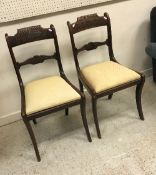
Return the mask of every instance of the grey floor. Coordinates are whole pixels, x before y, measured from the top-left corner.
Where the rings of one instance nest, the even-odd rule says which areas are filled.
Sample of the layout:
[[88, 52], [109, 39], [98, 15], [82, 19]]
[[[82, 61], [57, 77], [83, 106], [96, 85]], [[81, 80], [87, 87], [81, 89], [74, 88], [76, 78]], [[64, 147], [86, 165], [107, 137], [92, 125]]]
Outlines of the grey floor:
[[79, 106], [70, 109], [70, 116], [65, 116], [63, 111], [54, 114], [38, 120], [38, 124], [32, 127], [36, 135], [39, 148], [42, 159], [40, 163], [37, 162], [31, 142], [26, 129], [22, 121], [19, 121], [3, 127], [0, 127], [0, 175], [47, 175], [156, 175], [156, 85], [152, 82], [151, 78], [148, 78], [143, 91], [143, 108], [145, 117], [145, 121], [139, 120], [137, 110], [136, 111], [134, 87], [117, 93], [116, 93], [111, 101], [107, 100], [107, 98], [101, 98], [98, 103], [98, 112], [101, 131], [102, 135], [102, 139], [98, 139], [95, 130], [91, 109], [90, 99], [87, 93], [87, 116], [89, 123], [90, 130], [93, 142], [89, 143], [86, 138], [80, 115]]

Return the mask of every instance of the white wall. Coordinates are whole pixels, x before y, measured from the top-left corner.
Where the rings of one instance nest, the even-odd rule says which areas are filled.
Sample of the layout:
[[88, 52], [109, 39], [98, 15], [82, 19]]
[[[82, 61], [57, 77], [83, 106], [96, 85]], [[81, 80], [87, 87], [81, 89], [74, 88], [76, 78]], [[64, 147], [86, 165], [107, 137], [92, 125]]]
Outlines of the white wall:
[[[13, 120], [17, 119], [17, 114], [19, 118], [20, 104], [20, 96], [18, 84], [14, 70], [8, 50], [4, 36], [6, 32], [10, 34], [14, 34], [18, 28], [41, 24], [44, 27], [48, 27], [52, 23], [56, 27], [64, 69], [67, 75], [72, 82], [77, 85], [76, 71], [75, 70], [68, 31], [66, 23], [67, 20], [74, 22], [78, 16], [94, 13], [96, 12], [101, 16], [104, 12], [108, 12], [111, 18], [112, 23], [113, 41], [114, 51], [115, 55], [119, 62], [127, 66], [135, 69], [141, 71], [143, 71], [151, 68], [151, 61], [146, 55], [144, 51], [145, 47], [149, 41], [149, 15], [152, 7], [156, 5], [154, 0], [130, 0], [128, 1], [123, 1], [116, 3], [107, 3], [95, 6], [91, 6], [90, 8], [80, 9], [70, 12], [61, 13], [56, 15], [50, 15], [38, 18], [28, 20], [24, 20], [19, 22], [9, 24], [1, 25], [0, 28], [0, 77], [1, 81], [0, 90], [0, 123], [1, 125]], [[37, 78], [42, 77], [55, 72], [52, 65], [50, 61], [46, 61], [44, 65], [30, 66], [24, 67], [22, 72], [23, 72], [25, 81], [31, 80], [37, 77]], [[42, 53], [40, 50], [44, 49], [49, 52], [49, 44], [42, 43], [33, 43], [29, 48], [29, 45], [22, 46], [22, 51], [17, 50], [17, 56], [21, 59], [29, 57], [31, 54]], [[88, 60], [93, 63], [103, 60], [103, 56], [106, 50], [101, 47], [98, 51], [99, 53], [95, 52], [85, 53], [81, 61], [82, 65], [86, 65], [88, 62]], [[90, 40], [95, 38], [94, 30], [89, 31], [89, 37], [85, 33], [81, 39], [81, 44], [85, 41]], [[96, 29], [99, 31], [96, 37], [100, 40], [103, 36], [102, 29]], [[84, 59], [87, 57], [88, 59]]]

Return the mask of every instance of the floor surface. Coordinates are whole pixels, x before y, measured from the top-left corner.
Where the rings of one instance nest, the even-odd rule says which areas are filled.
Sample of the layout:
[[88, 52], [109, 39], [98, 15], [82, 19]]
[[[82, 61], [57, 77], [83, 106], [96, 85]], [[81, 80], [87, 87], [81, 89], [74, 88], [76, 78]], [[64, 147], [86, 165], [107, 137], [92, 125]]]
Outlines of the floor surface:
[[130, 88], [116, 93], [110, 101], [106, 97], [98, 100], [98, 114], [102, 137], [102, 139], [98, 139], [97, 137], [92, 115], [90, 99], [87, 93], [87, 116], [90, 130], [93, 142], [89, 143], [87, 140], [82, 123], [78, 106], [71, 108], [69, 116], [65, 116], [63, 111], [38, 119], [38, 124], [35, 126], [32, 124], [37, 140], [41, 156], [41, 162], [37, 162], [31, 141], [23, 122], [19, 121], [6, 126], [0, 127], [0, 175], [156, 175], [156, 84], [154, 84], [150, 78], [147, 78], [143, 92], [143, 109], [145, 118], [145, 122], [140, 120], [136, 109], [135, 98], [135, 88]]

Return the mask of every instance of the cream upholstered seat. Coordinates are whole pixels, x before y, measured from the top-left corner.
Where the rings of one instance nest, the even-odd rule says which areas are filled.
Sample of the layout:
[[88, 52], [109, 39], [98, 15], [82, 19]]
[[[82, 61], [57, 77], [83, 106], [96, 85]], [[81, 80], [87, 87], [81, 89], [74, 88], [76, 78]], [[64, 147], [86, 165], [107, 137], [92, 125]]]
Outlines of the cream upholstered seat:
[[69, 102], [79, 99], [80, 99], [80, 95], [62, 78], [58, 76], [53, 76], [51, 77], [50, 77], [34, 81], [30, 82], [31, 83], [26, 84], [25, 88], [26, 108], [26, 114], [29, 114], [46, 109], [52, 107], [63, 104]]
[[112, 61], [106, 61], [101, 63], [100, 63], [85, 67], [81, 69], [81, 71], [88, 83], [95, 91], [96, 93], [112, 88], [123, 84], [128, 82], [136, 80], [141, 78], [139, 74], [132, 70], [119, 64]]

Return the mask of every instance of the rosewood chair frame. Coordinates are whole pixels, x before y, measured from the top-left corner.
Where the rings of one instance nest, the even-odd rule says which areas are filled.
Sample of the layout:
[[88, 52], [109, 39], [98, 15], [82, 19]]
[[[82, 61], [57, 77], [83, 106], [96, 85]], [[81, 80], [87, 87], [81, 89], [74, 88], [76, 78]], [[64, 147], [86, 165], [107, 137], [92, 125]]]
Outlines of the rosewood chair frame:
[[[35, 125], [36, 123], [36, 118], [38, 118], [49, 114], [55, 112], [65, 109], [65, 114], [68, 115], [68, 108], [76, 105], [80, 105], [81, 112], [83, 123], [89, 142], [92, 142], [87, 122], [86, 115], [85, 106], [86, 102], [84, 94], [77, 89], [67, 78], [65, 74], [62, 66], [59, 48], [57, 37], [55, 29], [53, 25], [50, 25], [50, 28], [42, 28], [39, 24], [38, 26], [34, 26], [20, 29], [18, 29], [16, 34], [13, 36], [8, 36], [8, 34], [5, 35], [9, 50], [15, 70], [18, 80], [20, 88], [21, 96], [21, 115], [29, 134], [33, 144], [37, 159], [39, 161], [41, 160], [36, 140], [31, 126], [30, 122], [32, 119]], [[57, 62], [59, 70], [60, 75], [81, 97], [80, 99], [76, 100], [63, 104], [50, 108], [40, 111], [27, 115], [26, 112], [25, 93], [24, 89], [24, 85], [21, 77], [20, 70], [21, 66], [23, 66], [29, 64], [35, 65], [36, 64], [41, 63], [49, 59], [55, 59]], [[42, 40], [46, 40], [47, 39], [52, 39], [54, 42], [55, 49], [55, 53], [52, 55], [37, 55], [24, 61], [25, 62], [17, 62], [13, 51], [13, 47], [28, 43]]]
[[[83, 51], [88, 51], [93, 50], [99, 47], [104, 45], [108, 46], [109, 57], [111, 61], [118, 63], [114, 56], [112, 44], [112, 36], [110, 19], [108, 13], [104, 13], [104, 15], [102, 16], [98, 16], [97, 14], [93, 14], [84, 16], [78, 17], [76, 22], [73, 23], [67, 22], [68, 27], [71, 41], [73, 54], [76, 67], [78, 76], [79, 84], [81, 92], [83, 92], [83, 86], [85, 86], [92, 98], [92, 106], [93, 114], [95, 125], [97, 132], [98, 138], [101, 138], [101, 136], [98, 119], [97, 114], [97, 99], [101, 97], [106, 96], [108, 95], [108, 99], [111, 99], [114, 93], [120, 90], [136, 85], [136, 102], [139, 115], [141, 120], [144, 120], [144, 116], [142, 110], [141, 99], [142, 89], [145, 81], [145, 77], [142, 73], [136, 72], [140, 75], [140, 79], [135, 80], [110, 89], [97, 93], [95, 91], [88, 83], [82, 73], [79, 65], [78, 54]], [[90, 28], [95, 28], [98, 27], [107, 27], [107, 34], [108, 38], [105, 41], [101, 42], [90, 42], [80, 48], [77, 48], [75, 42], [74, 35], [85, 30], [92, 29]]]

